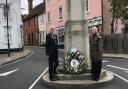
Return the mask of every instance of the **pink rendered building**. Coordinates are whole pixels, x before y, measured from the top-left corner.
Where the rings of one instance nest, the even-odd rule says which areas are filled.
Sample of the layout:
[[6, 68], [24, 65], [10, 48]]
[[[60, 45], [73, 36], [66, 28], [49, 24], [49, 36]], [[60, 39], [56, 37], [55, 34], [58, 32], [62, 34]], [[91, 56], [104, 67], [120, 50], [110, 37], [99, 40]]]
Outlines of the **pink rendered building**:
[[98, 27], [100, 33], [101, 33], [102, 23], [102, 13], [101, 9], [102, 11], [101, 7], [102, 9], [101, 4], [101, 0], [87, 0], [87, 18], [86, 16], [88, 23], [88, 27], [89, 29], [94, 26]]
[[[66, 0], [46, 0], [46, 23], [47, 27], [46, 25], [47, 33], [51, 25], [54, 25], [56, 29], [57, 35], [58, 33], [59, 40], [59, 44], [64, 44], [64, 32], [65, 28], [66, 16]], [[101, 0], [87, 0], [86, 7], [87, 5], [87, 7], [86, 11], [87, 15], [85, 18], [87, 19], [88, 23], [89, 30], [92, 26], [96, 26], [100, 29], [98, 30], [101, 30], [102, 19], [101, 14]]]
[[50, 26], [54, 25], [56, 29], [57, 35], [58, 33], [59, 41], [58, 39], [59, 43], [59, 44], [63, 44], [64, 42], [64, 33], [66, 18], [66, 10], [65, 5], [66, 7], [66, 2], [65, 1], [67, 0], [46, 0], [45, 4], [46, 2], [46, 25], [47, 33], [48, 31], [50, 27]]

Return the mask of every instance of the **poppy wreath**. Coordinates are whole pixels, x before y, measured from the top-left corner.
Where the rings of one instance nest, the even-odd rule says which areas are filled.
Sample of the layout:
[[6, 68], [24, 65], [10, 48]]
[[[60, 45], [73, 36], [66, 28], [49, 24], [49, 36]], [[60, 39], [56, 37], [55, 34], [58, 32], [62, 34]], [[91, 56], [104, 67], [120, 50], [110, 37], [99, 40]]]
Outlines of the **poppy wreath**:
[[81, 74], [85, 73], [87, 68], [87, 63], [84, 59], [84, 56], [78, 51], [74, 52], [68, 52], [65, 57], [63, 64], [63, 69], [62, 70], [64, 74], [70, 74], [74, 75]]

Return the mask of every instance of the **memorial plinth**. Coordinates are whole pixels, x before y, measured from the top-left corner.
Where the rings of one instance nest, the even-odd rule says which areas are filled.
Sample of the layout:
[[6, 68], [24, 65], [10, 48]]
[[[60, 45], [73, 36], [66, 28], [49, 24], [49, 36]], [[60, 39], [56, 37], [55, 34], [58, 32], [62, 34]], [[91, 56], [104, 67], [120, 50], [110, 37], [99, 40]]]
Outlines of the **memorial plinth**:
[[[50, 75], [46, 74], [42, 77], [43, 83], [44, 84], [51, 88], [58, 89], [78, 89], [93, 88], [91, 87], [95, 88], [95, 86], [103, 85], [110, 82], [114, 77], [112, 73], [107, 71], [108, 70], [102, 70], [101, 76], [99, 81], [93, 81], [91, 78], [91, 73], [89, 68], [90, 68], [89, 46], [89, 42], [88, 27], [86, 21], [86, 0], [66, 0], [67, 21], [66, 22], [65, 27], [66, 25], [65, 38], [65, 54], [67, 54], [70, 50], [74, 48], [78, 50], [79, 52], [83, 54], [84, 58], [84, 62], [86, 62], [88, 67], [84, 74], [79, 74], [75, 75], [69, 74], [62, 74], [61, 71], [63, 71], [63, 68], [60, 68], [60, 74], [56, 75], [56, 76], [58, 80], [56, 81], [51, 81], [49, 80], [49, 76]], [[75, 63], [79, 64], [80, 63], [79, 60], [74, 59], [75, 61], [79, 61]], [[67, 69], [69, 69], [68, 67]]]
[[86, 88], [91, 89], [96, 87], [105, 86], [105, 85], [110, 83], [114, 77], [113, 74], [112, 74], [106, 70], [102, 70], [101, 76], [99, 81], [93, 81], [91, 78], [90, 69], [88, 69], [86, 74], [75, 75], [71, 75], [67, 74], [68, 75], [64, 74], [57, 74], [56, 76], [58, 80], [56, 81], [50, 81], [49, 78], [49, 74], [45, 74], [42, 78], [43, 82], [43, 84], [49, 87], [49, 88], [58, 89], [84, 89]]
[[65, 37], [65, 54], [73, 48], [75, 48], [82, 53], [83, 53], [85, 60], [86, 61], [88, 62], [88, 66], [90, 66], [89, 53], [89, 38], [87, 24], [85, 19], [86, 17], [86, 0], [65, 0], [67, 1], [66, 6], [67, 4], [66, 9], [67, 13], [66, 17], [67, 15], [67, 20], [65, 26], [66, 26]]

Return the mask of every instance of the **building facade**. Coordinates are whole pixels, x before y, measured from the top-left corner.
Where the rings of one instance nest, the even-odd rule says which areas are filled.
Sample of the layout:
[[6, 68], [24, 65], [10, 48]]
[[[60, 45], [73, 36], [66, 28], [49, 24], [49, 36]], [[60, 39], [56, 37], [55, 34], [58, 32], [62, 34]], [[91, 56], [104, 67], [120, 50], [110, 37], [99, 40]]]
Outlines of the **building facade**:
[[89, 29], [94, 26], [96, 26], [101, 34], [102, 30], [102, 14], [101, 7], [102, 9], [101, 5], [102, 6], [101, 4], [101, 0], [94, 0], [96, 1], [92, 0], [86, 0], [86, 9], [87, 7], [86, 11], [87, 15], [86, 13], [87, 16], [86, 17], [88, 23], [88, 27]]
[[0, 36], [0, 50], [2, 51], [6, 50], [5, 51], [8, 49], [8, 42], [7, 37], [8, 39], [7, 32], [7, 15], [6, 11], [8, 10], [8, 19], [9, 25], [8, 23], [9, 27], [8, 31], [9, 33], [9, 37], [10, 49], [13, 50], [17, 50], [22, 48], [23, 47], [22, 43], [23, 45], [22, 40], [23, 36], [22, 31], [22, 26], [21, 11], [21, 0], [8, 0], [8, 4], [6, 7], [6, 3], [5, 1], [7, 0], [0, 0], [0, 33], [1, 31]]
[[45, 20], [45, 3], [42, 3], [33, 8], [33, 0], [28, 0], [29, 10], [29, 14], [24, 16], [23, 15], [24, 30], [24, 45], [31, 46], [39, 46], [44, 44], [45, 42], [46, 27], [45, 24], [46, 23]]
[[[65, 24], [67, 20], [66, 13], [67, 15], [66, 11], [66, 7], [67, 3], [66, 5], [67, 1], [66, 3], [67, 0], [46, 0], [46, 26], [47, 32], [48, 32], [51, 25], [54, 25], [55, 26], [57, 35], [58, 35], [59, 45], [64, 44], [64, 36], [65, 28]], [[101, 31], [102, 24], [101, 5], [101, 0], [86, 0], [86, 4], [87, 10], [86, 8], [85, 13], [87, 13], [86, 17], [85, 17], [88, 23], [88, 27], [89, 29], [94, 26], [97, 26], [100, 31]]]
[[46, 28], [48, 33], [50, 26], [54, 25], [56, 29], [56, 32], [58, 36], [58, 40], [59, 44], [64, 44], [64, 32], [65, 28], [66, 16], [66, 0], [46, 0]]

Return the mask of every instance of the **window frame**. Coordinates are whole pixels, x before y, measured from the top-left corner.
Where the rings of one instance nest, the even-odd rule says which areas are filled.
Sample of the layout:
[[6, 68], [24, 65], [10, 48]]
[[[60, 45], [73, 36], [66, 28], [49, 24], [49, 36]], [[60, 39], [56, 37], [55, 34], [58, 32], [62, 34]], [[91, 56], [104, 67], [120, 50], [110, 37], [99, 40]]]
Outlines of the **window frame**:
[[[60, 5], [58, 7], [58, 17], [59, 21], [63, 20], [63, 7], [64, 6]], [[60, 11], [60, 7], [61, 9], [61, 14]]]
[[[61, 41], [60, 42], [60, 37], [65, 36], [64, 34], [65, 30], [65, 27], [60, 27], [58, 28], [57, 28], [58, 40], [58, 44], [61, 45], [59, 44], [63, 44], [65, 43]], [[64, 39], [62, 40], [64, 41]]]
[[48, 11], [47, 14], [47, 20], [49, 24], [51, 20], [50, 19], [50, 11]]
[[[3, 13], [2, 11], [3, 18], [7, 18], [7, 16], [5, 16], [5, 12], [7, 14], [5, 11], [6, 7], [6, 6], [5, 2], [2, 6], [3, 6]], [[8, 6], [8, 18], [10, 17], [10, 4], [6, 5]]]

